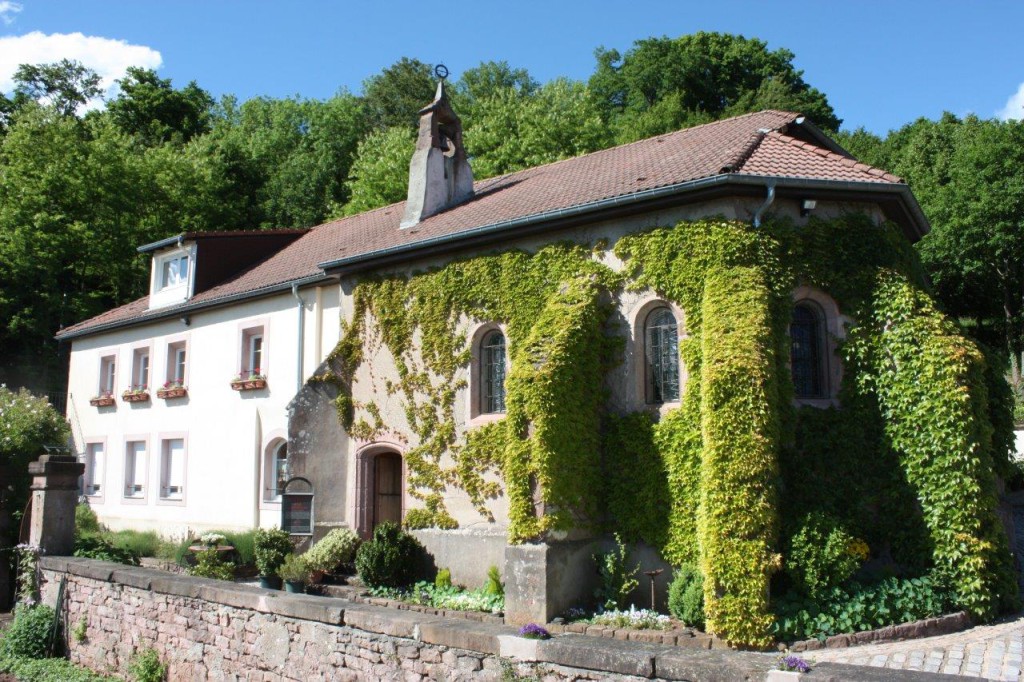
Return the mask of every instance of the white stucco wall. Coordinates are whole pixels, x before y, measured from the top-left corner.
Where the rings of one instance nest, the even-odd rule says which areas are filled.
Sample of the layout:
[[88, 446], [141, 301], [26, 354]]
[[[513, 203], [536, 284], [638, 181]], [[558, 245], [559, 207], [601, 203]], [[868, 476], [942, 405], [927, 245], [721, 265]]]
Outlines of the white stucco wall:
[[[87, 442], [103, 442], [105, 459], [101, 495], [89, 498], [101, 521], [113, 528], [155, 529], [170, 536], [216, 528], [237, 529], [280, 524], [280, 505], [263, 501], [265, 452], [278, 439], [287, 438], [287, 405], [298, 386], [298, 305], [290, 292], [191, 315], [188, 325], [177, 318], [73, 340], [70, 362], [68, 410], [76, 451], [85, 454]], [[337, 343], [339, 330], [338, 287], [333, 285], [299, 292], [305, 301], [302, 381]], [[261, 369], [268, 381], [267, 389], [245, 392], [231, 390], [230, 381], [240, 369], [243, 329], [261, 323], [264, 328], [264, 356]], [[161, 440], [179, 436], [186, 441], [185, 491], [182, 502], [159, 500]], [[186, 398], [166, 400], [155, 397], [165, 379], [169, 343], [187, 342]], [[124, 496], [126, 442], [147, 442], [146, 498], [130, 500]], [[134, 349], [149, 345], [151, 401], [143, 403], [125, 403], [120, 395], [129, 385]], [[92, 407], [88, 401], [98, 393], [101, 357], [116, 355], [115, 407]]]

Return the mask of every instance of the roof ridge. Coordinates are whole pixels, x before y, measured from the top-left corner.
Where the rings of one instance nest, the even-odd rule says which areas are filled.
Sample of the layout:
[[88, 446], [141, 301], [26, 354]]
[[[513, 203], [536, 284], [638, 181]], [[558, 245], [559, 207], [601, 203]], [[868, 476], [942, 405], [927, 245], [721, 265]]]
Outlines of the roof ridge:
[[783, 143], [818, 155], [846, 166], [873, 176], [882, 178], [895, 183], [906, 183], [901, 177], [865, 163], [851, 156], [845, 156], [811, 143], [775, 130], [768, 133], [764, 136], [776, 139]]

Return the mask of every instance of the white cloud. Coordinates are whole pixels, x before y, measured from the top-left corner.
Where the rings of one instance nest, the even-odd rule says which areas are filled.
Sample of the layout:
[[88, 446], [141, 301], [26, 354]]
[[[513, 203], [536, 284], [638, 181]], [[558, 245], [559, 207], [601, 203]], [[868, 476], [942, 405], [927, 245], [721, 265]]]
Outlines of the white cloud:
[[[79, 32], [67, 34], [47, 34], [36, 31], [18, 36], [0, 36], [0, 92], [10, 92], [14, 87], [13, 75], [20, 64], [52, 63], [65, 59], [75, 60], [96, 71], [101, 78], [101, 87], [106, 95], [110, 96], [116, 88], [115, 80], [122, 78], [128, 66], [156, 69], [162, 64], [162, 55], [157, 51], [144, 45], [132, 45], [125, 41], [95, 36], [86, 36]], [[89, 103], [86, 108], [99, 108], [103, 103], [97, 100]], [[8, 4], [0, 0], [0, 12]]]
[[1024, 120], [1024, 83], [1021, 83], [1016, 92], [1007, 101], [1005, 106], [1000, 110], [996, 112], [996, 116], [1003, 120], [1013, 119]]
[[9, 0], [0, 0], [0, 20], [6, 25], [10, 25], [14, 20], [13, 15], [19, 12], [23, 9], [22, 5], [16, 2]]

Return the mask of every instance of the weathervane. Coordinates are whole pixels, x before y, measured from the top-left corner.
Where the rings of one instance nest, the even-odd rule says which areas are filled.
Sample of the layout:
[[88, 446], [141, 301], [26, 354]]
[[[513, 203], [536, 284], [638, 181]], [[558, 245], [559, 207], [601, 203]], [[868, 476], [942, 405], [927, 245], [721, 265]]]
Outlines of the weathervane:
[[444, 80], [448, 77], [449, 71], [447, 67], [443, 64], [438, 64], [435, 66], [434, 73], [439, 79]]

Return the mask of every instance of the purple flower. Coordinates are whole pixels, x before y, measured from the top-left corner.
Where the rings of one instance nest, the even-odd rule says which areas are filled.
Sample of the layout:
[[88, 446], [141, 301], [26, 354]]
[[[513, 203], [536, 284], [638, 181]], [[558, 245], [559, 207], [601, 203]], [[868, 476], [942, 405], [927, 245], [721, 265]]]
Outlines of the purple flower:
[[521, 628], [519, 631], [519, 635], [525, 638], [532, 639], [549, 639], [551, 635], [546, 629], [541, 626], [534, 623], [529, 623]]
[[795, 671], [799, 673], [805, 673], [810, 671], [810, 666], [807, 661], [797, 656], [790, 655], [780, 659], [779, 668], [786, 671]]

